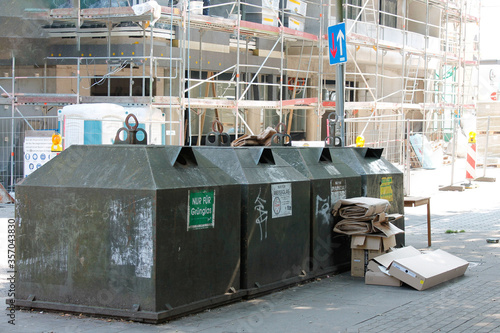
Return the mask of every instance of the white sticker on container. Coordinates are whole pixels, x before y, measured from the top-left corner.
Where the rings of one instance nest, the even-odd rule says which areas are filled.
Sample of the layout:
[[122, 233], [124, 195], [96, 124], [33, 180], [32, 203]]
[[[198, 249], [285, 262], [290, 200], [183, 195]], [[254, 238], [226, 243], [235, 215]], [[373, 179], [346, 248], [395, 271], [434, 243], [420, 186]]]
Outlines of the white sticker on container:
[[292, 216], [292, 190], [291, 183], [285, 183], [281, 184], [271, 184], [272, 200], [272, 218], [276, 218], [288, 216]]
[[338, 200], [345, 199], [347, 198], [346, 193], [346, 180], [344, 179], [333, 179], [330, 181], [331, 195], [331, 205], [333, 206]]

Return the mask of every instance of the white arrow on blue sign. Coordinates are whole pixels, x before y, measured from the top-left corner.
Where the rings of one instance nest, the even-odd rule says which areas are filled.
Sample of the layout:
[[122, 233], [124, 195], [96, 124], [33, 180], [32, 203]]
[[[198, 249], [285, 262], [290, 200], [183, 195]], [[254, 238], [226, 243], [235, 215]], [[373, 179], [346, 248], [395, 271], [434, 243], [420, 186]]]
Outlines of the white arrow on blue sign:
[[329, 61], [330, 65], [338, 64], [339, 63], [343, 63], [347, 61], [346, 37], [345, 28], [345, 23], [341, 23], [336, 25], [328, 27], [329, 56]]

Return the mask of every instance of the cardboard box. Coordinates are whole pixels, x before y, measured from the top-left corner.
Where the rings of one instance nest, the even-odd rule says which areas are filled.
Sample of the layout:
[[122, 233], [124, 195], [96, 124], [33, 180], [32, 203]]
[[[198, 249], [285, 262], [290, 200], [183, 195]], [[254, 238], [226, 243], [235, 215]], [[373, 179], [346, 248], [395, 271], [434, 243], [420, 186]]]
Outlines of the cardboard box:
[[374, 285], [395, 286], [400, 287], [403, 283], [401, 281], [389, 275], [386, 268], [382, 266], [377, 264], [374, 260], [370, 260], [365, 273], [365, 284]]
[[364, 277], [365, 275], [366, 268], [370, 260], [378, 256], [383, 253], [381, 250], [373, 250], [355, 249], [351, 249], [351, 276], [358, 277]]
[[374, 258], [369, 262], [367, 266], [367, 270], [365, 274], [365, 284], [379, 285], [394, 286], [401, 286], [402, 282], [398, 279], [390, 275], [388, 269], [394, 260], [404, 258], [421, 255], [420, 251], [410, 246], [398, 249], [394, 249], [390, 252], [381, 255]]
[[441, 283], [463, 275], [469, 264], [467, 261], [457, 257], [442, 250], [435, 250], [435, 251], [410, 257], [394, 260], [390, 266], [389, 271], [390, 275], [400, 280], [418, 290], [424, 290]]
[[382, 234], [373, 234], [371, 235], [354, 235], [351, 239], [351, 276], [360, 277], [364, 277], [365, 275], [366, 268], [370, 260], [381, 255], [390, 248], [396, 246], [395, 235], [388, 237]]
[[353, 235], [351, 238], [351, 249], [381, 250], [383, 254], [385, 252], [396, 245], [395, 235], [387, 236], [383, 234], [366, 234], [362, 235]]
[[388, 269], [394, 260], [413, 257], [423, 254], [418, 250], [411, 246], [407, 246], [402, 248], [394, 249], [390, 252], [384, 254], [375, 258], [374, 257], [374, 261], [380, 265]]

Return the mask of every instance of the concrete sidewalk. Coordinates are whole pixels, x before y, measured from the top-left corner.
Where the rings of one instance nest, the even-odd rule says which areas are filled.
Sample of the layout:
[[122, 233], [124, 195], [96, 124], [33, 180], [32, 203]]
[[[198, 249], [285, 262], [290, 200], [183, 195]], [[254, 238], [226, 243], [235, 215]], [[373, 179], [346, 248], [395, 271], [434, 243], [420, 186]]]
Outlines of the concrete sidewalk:
[[[8, 325], [7, 311], [0, 319], [0, 332], [285, 332], [500, 332], [500, 244], [488, 244], [485, 239], [493, 237], [500, 238], [500, 200], [498, 183], [477, 183], [480, 187], [462, 192], [447, 192], [438, 190], [439, 185], [450, 185], [452, 167], [444, 166], [437, 170], [412, 170], [411, 195], [431, 196], [432, 224], [432, 250], [442, 249], [469, 261], [469, 268], [464, 276], [420, 292], [407, 286], [397, 287], [372, 286], [364, 284], [364, 279], [351, 277], [349, 273], [332, 276], [249, 301], [243, 301], [182, 318], [160, 325], [152, 325], [109, 319], [103, 319], [57, 313], [19, 311], [15, 312], [16, 326]], [[406, 208], [406, 244], [427, 251], [426, 207]], [[8, 287], [5, 274], [7, 251], [5, 243], [8, 217], [13, 217], [13, 207], [0, 207], [0, 301], [4, 305]], [[500, 169], [490, 168], [486, 176], [499, 178]], [[457, 173], [456, 180], [463, 180], [465, 175], [460, 175], [461, 167], [455, 167]], [[465, 230], [461, 233], [445, 233], [446, 230]], [[482, 170], [478, 170], [478, 175], [482, 176]]]

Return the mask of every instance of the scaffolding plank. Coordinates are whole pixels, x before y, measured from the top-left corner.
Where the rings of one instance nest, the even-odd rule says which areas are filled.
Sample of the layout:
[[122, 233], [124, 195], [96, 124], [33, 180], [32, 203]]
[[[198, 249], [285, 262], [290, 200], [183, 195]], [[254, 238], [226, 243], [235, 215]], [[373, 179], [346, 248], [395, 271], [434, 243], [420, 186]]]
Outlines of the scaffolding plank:
[[279, 36], [283, 32], [286, 38], [314, 41], [319, 41], [319, 36], [285, 27], [277, 27], [253, 22], [245, 21], [240, 21], [240, 33], [244, 35], [250, 35], [260, 37]]
[[237, 20], [217, 17], [213, 17], [201, 15], [196, 15], [190, 14], [187, 21], [188, 27], [193, 28], [205, 29], [210, 30], [217, 31], [230, 32], [234, 32], [237, 28]]
[[31, 104], [35, 105], [36, 104], [53, 105], [74, 104], [78, 103], [78, 99], [76, 95], [52, 95], [48, 94], [38, 95], [15, 94], [16, 104], [20, 105], [25, 104]]
[[[127, 19], [133, 21], [149, 21], [151, 18], [151, 14], [147, 13], [142, 15], [136, 15], [131, 7], [127, 7], [114, 7], [94, 8], [80, 9], [80, 17], [86, 20], [103, 20], [122, 21]], [[26, 16], [30, 18], [52, 20], [56, 19], [63, 20], [76, 20], [78, 17], [78, 8], [57, 8], [55, 9], [27, 13]], [[166, 6], [161, 6], [162, 21], [170, 21], [172, 17], [179, 21], [180, 21], [180, 10], [177, 8], [173, 8]]]
[[318, 104], [318, 98], [302, 98], [304, 99], [299, 99], [285, 100], [281, 101], [281, 104], [283, 108], [288, 108], [286, 109], [295, 108], [305, 108], [315, 106]]
[[180, 100], [178, 97], [174, 96], [155, 96], [153, 100], [153, 105], [160, 105], [163, 107], [169, 107], [171, 106], [176, 107], [180, 107]]
[[198, 108], [214, 108], [233, 109], [237, 107], [240, 109], [279, 109], [280, 107], [284, 109], [300, 109], [309, 108], [317, 106], [318, 102], [318, 98], [311, 98], [297, 99], [278, 101], [257, 101], [243, 100], [238, 102], [237, 104], [235, 100], [208, 99], [198, 98], [200, 99], [192, 98], [188, 101], [183, 102], [185, 107]]
[[105, 103], [128, 104], [144, 104], [142, 105], [150, 104], [151, 98], [148, 96], [81, 96], [80, 99], [82, 103]]
[[211, 99], [195, 98], [190, 98], [188, 101], [187, 98], [184, 102], [184, 107], [189, 108], [203, 108], [232, 109], [236, 107], [236, 102], [233, 100]]
[[50, 18], [63, 19], [72, 19], [76, 18], [78, 14], [77, 15], [78, 11], [77, 8], [56, 8], [58, 9], [53, 9], [48, 12]]

